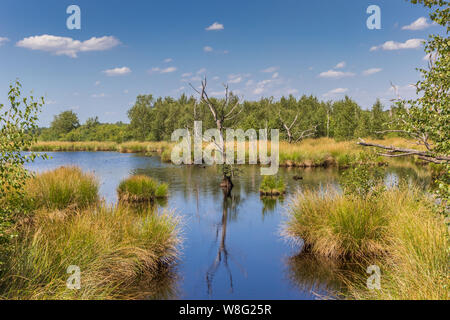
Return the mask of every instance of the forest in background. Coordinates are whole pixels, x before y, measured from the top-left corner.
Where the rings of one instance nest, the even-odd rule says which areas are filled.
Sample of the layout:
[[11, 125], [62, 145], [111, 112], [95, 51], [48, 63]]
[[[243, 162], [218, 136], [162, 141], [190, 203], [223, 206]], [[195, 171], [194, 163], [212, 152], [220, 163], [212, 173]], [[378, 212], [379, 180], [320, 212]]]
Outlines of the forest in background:
[[[383, 138], [383, 130], [391, 129], [391, 124], [400, 112], [399, 107], [395, 105], [386, 111], [378, 99], [370, 110], [364, 110], [353, 100], [347, 96], [341, 100], [333, 102], [320, 101], [317, 97], [304, 95], [298, 99], [291, 95], [276, 101], [272, 98], [263, 98], [258, 101], [238, 101], [242, 110], [233, 122], [226, 126], [235, 129], [280, 129], [280, 139], [289, 139], [285, 125], [290, 128], [293, 143], [299, 138], [302, 132], [308, 131], [313, 138], [328, 137], [338, 140], [348, 140], [361, 137]], [[129, 123], [118, 122], [114, 124], [108, 123], [100, 123], [98, 117], [90, 118], [82, 125], [76, 113], [70, 110], [55, 115], [50, 128], [39, 128], [39, 141], [112, 141], [120, 143], [127, 141], [169, 141], [174, 130], [181, 128], [192, 129], [195, 115], [195, 120], [203, 120], [203, 130], [216, 127], [214, 120], [206, 105], [192, 96], [183, 95], [177, 99], [170, 97], [160, 97], [156, 99], [151, 94], [138, 96], [135, 103], [128, 111]], [[218, 104], [226, 103], [224, 99], [212, 99]], [[231, 94], [229, 99], [239, 99]]]

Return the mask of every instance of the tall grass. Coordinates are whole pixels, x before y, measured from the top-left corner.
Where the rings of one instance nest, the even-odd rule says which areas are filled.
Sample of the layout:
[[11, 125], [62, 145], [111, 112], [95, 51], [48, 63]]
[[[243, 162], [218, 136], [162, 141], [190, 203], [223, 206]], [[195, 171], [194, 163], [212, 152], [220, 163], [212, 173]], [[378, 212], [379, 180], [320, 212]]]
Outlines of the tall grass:
[[[388, 163], [385, 158], [373, 156], [368, 158], [369, 149], [358, 146], [355, 141], [338, 141], [328, 138], [320, 138], [316, 139], [306, 139], [298, 143], [290, 144], [284, 141], [279, 142], [280, 165], [288, 167], [328, 167], [333, 166], [344, 167], [348, 167], [355, 163], [368, 162], [379, 165]], [[109, 142], [65, 142], [61, 141], [49, 142], [39, 141], [30, 148], [33, 151], [115, 151], [125, 153], [159, 153], [163, 162], [170, 162], [172, 148], [175, 144], [171, 142], [159, 141], [161, 142], [135, 142], [133, 141], [121, 143]], [[418, 148], [413, 141], [401, 138], [390, 138], [383, 140], [375, 140], [367, 139], [370, 141], [388, 145], [394, 145], [407, 148]], [[249, 158], [248, 149], [249, 145], [248, 141], [244, 143], [246, 162]], [[231, 146], [237, 153], [237, 148], [239, 144], [236, 142]], [[270, 154], [270, 140], [268, 143], [268, 150]], [[202, 143], [205, 146], [209, 143]]]
[[448, 299], [448, 289], [450, 284], [448, 247], [449, 243], [448, 232], [443, 218], [434, 212], [430, 200], [416, 188], [388, 190], [373, 197], [363, 199], [341, 194], [325, 195], [309, 192], [300, 194], [289, 210], [289, 218], [283, 230], [285, 236], [303, 243], [306, 251], [318, 256], [347, 261], [357, 261], [364, 270], [369, 264], [377, 264], [382, 270], [381, 290], [370, 291], [365, 287], [367, 275], [362, 276], [356, 281], [348, 282], [349, 291], [348, 296], [352, 298], [405, 299]]
[[284, 182], [281, 178], [277, 178], [273, 176], [264, 176], [264, 177], [261, 183], [260, 190], [260, 194], [263, 195], [276, 196], [285, 194], [286, 190], [286, 186]]
[[32, 208], [58, 209], [77, 208], [85, 208], [97, 202], [98, 200], [98, 194], [99, 184], [96, 178], [92, 174], [83, 173], [81, 169], [76, 167], [61, 167], [55, 170], [45, 172], [37, 175], [29, 180], [25, 186], [26, 196], [26, 200]]
[[[178, 219], [169, 213], [159, 215], [150, 209], [137, 215], [131, 208], [125, 207], [102, 207], [87, 209], [70, 214], [66, 211], [39, 211], [35, 215], [32, 223], [18, 224], [20, 237], [15, 240], [14, 249], [8, 261], [0, 286], [0, 297], [6, 299], [106, 299], [133, 298], [133, 288], [143, 282], [158, 278], [160, 269], [172, 262], [177, 256], [177, 248], [180, 242], [178, 235]], [[65, 284], [69, 276], [66, 272], [69, 265], [77, 265], [81, 271], [81, 290], [69, 290]], [[145, 292], [150, 296], [155, 292]]]
[[120, 183], [118, 189], [117, 188], [118, 196], [120, 201], [131, 202], [143, 202], [152, 201], [158, 198], [163, 198], [168, 196], [168, 185], [164, 183], [159, 183], [155, 180], [147, 176], [143, 175], [135, 175], [124, 180]]

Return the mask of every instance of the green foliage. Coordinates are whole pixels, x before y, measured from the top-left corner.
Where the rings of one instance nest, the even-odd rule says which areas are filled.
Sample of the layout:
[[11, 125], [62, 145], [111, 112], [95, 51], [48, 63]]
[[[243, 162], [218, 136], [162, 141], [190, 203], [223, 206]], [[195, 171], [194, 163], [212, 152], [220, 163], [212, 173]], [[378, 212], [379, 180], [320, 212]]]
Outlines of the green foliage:
[[42, 208], [49, 209], [56, 209], [63, 210], [69, 208], [74, 208], [83, 209], [97, 202], [99, 198], [98, 194], [99, 186], [98, 181], [92, 175], [83, 173], [82, 170], [76, 167], [62, 167], [57, 169], [40, 174], [30, 179], [27, 183], [25, 188], [26, 192], [26, 202], [31, 208], [36, 209]]
[[142, 175], [135, 175], [124, 180], [120, 183], [117, 190], [118, 194], [120, 200], [126, 202], [143, 202], [152, 201], [158, 198], [163, 198], [168, 196], [168, 184], [160, 184], [156, 181], [148, 176]]
[[[28, 171], [24, 168], [24, 165], [35, 160], [38, 155], [34, 153], [24, 154], [22, 150], [29, 150], [32, 144], [36, 141], [37, 121], [37, 117], [44, 102], [42, 98], [36, 101], [33, 96], [29, 97], [21, 97], [21, 84], [16, 80], [10, 87], [8, 94], [8, 99], [10, 104], [9, 108], [5, 108], [4, 104], [0, 104], [0, 269], [1, 271], [2, 256], [6, 252], [9, 239], [12, 235], [7, 235], [7, 229], [12, 223], [16, 215], [23, 213], [24, 186], [30, 175]], [[41, 155], [42, 158], [46, 158], [46, 155]]]
[[263, 195], [280, 195], [285, 194], [286, 190], [286, 187], [284, 182], [281, 178], [277, 178], [274, 176], [264, 176], [260, 188], [260, 193]]
[[384, 191], [384, 186], [382, 185], [383, 179], [384, 170], [382, 168], [368, 164], [364, 162], [359, 164], [344, 171], [341, 177], [340, 182], [344, 192], [347, 195], [353, 195], [364, 198], [368, 196], [377, 196], [380, 192]]
[[[412, 100], [400, 100], [397, 104], [401, 111], [399, 124], [401, 129], [417, 139], [425, 146], [430, 154], [436, 157], [450, 155], [450, 140], [448, 136], [450, 131], [450, 39], [448, 35], [450, 28], [450, 2], [443, 0], [410, 0], [415, 4], [419, 3], [434, 10], [430, 16], [431, 20], [445, 28], [445, 35], [430, 35], [424, 49], [430, 58], [429, 69], [419, 69], [423, 77], [416, 85], [419, 98]], [[448, 204], [450, 200], [450, 165], [448, 161], [444, 164], [446, 172], [437, 181], [438, 188], [437, 193], [443, 205], [443, 211], [448, 211]]]
[[55, 116], [50, 127], [52, 135], [58, 139], [79, 127], [80, 126], [78, 117], [73, 111], [69, 110], [61, 113]]

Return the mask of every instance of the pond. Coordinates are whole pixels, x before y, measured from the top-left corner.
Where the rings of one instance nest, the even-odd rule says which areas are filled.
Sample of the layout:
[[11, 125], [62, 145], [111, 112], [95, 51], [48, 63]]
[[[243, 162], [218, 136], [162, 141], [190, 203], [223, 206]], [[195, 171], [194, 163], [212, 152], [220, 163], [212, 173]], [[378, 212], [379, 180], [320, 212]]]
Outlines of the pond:
[[[35, 163], [29, 165], [29, 169], [38, 172], [68, 165], [75, 165], [96, 175], [101, 183], [100, 192], [102, 197], [112, 205], [117, 201], [116, 188], [121, 180], [132, 174], [145, 174], [169, 184], [169, 199], [162, 210], [174, 210], [183, 220], [182, 232], [183, 242], [180, 258], [171, 275], [172, 281], [161, 281], [161, 286], [172, 286], [157, 298], [178, 299], [314, 299], [338, 287], [339, 282], [332, 272], [337, 267], [328, 261], [322, 261], [300, 254], [300, 247], [294, 247], [280, 236], [280, 226], [286, 217], [285, 213], [291, 197], [297, 190], [306, 188], [319, 190], [337, 186], [338, 169], [296, 169], [280, 168], [278, 175], [287, 183], [287, 196], [283, 199], [261, 199], [259, 193], [261, 179], [259, 166], [243, 166], [239, 177], [235, 179], [231, 197], [225, 199], [219, 185], [221, 180], [216, 167], [190, 166], [177, 166], [161, 162], [159, 157], [109, 152], [58, 152], [47, 154], [53, 158], [49, 160], [38, 159]], [[386, 181], [392, 183], [400, 178], [423, 184], [429, 183], [429, 176], [416, 167], [404, 167], [387, 168]], [[293, 180], [294, 175], [301, 176], [302, 180]]]

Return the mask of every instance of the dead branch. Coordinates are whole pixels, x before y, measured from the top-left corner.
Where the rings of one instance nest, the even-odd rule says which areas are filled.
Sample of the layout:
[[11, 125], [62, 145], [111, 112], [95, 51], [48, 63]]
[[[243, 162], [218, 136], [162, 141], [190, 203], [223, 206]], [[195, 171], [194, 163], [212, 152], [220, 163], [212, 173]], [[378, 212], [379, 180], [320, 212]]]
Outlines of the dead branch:
[[450, 158], [449, 156], [439, 156], [433, 155], [428, 151], [421, 151], [413, 149], [395, 147], [393, 146], [388, 146], [372, 143], [366, 142], [360, 139], [359, 145], [366, 147], [374, 147], [386, 150], [388, 150], [388, 154], [384, 153], [380, 153], [380, 155], [388, 157], [397, 157], [414, 156], [418, 156], [418, 158], [425, 161], [439, 164], [449, 162]]

